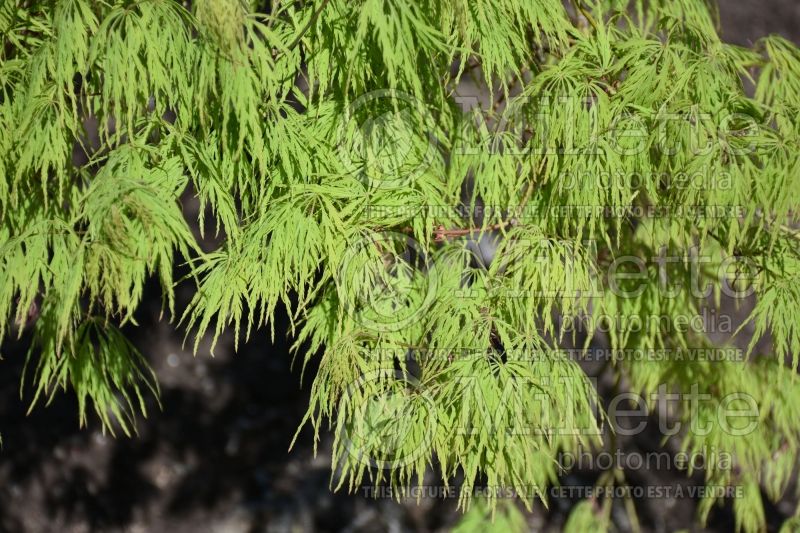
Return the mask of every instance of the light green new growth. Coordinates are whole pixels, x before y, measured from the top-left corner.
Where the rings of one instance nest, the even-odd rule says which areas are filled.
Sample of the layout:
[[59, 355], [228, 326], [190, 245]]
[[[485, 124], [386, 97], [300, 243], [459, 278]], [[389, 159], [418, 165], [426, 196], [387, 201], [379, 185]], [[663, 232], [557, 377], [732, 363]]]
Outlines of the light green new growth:
[[[332, 487], [357, 488], [363, 481], [412, 487], [433, 467], [445, 485], [459, 479], [463, 508], [477, 486], [512, 488], [529, 508], [560, 475], [557, 454], [601, 446], [602, 401], [578, 362], [559, 354], [558, 346], [605, 337], [613, 351], [711, 348], [721, 341], [678, 323], [724, 305], [720, 287], [755, 291], [748, 362], [613, 360], [609, 371], [648, 401], [663, 383], [676, 393], [697, 387], [712, 400], [675, 413], [685, 427], [714, 419], [731, 394], [746, 393], [758, 403], [758, 425], [745, 436], [714, 428], [673, 436], [687, 452], [731, 452], [735, 468], [703, 470], [708, 485], [744, 487], [733, 505], [740, 531], [765, 530], [762, 494], [776, 501], [785, 494], [800, 444], [800, 382], [795, 378], [800, 350], [800, 240], [795, 226], [800, 187], [800, 49], [778, 36], [765, 37], [750, 49], [726, 44], [718, 38], [715, 9], [702, 0], [577, 1], [566, 5], [559, 0], [315, 0], [302, 2], [131, 0], [19, 0], [0, 5], [0, 340], [29, 326], [34, 334], [27, 373], [37, 401], [49, 401], [59, 387], [78, 394], [81, 425], [93, 408], [105, 428], [131, 432], [145, 393], [158, 391], [152, 372], [118, 328], [134, 320], [146, 280], [155, 275], [163, 288], [164, 306], [195, 342], [233, 326], [237, 342], [270, 323], [278, 306], [288, 307], [302, 364], [320, 358], [305, 424], [334, 433]], [[183, 216], [182, 200], [198, 197], [200, 230], [223, 236], [218, 249], [202, 251]], [[567, 528], [608, 528], [608, 509], [602, 501], [578, 505]], [[187, 309], [174, 309], [175, 267], [188, 263], [197, 291]], [[643, 273], [611, 281], [608, 267], [623, 256], [647, 260]], [[471, 83], [492, 100], [488, 105], [465, 105], [464, 88]], [[474, 242], [490, 239], [497, 248], [490, 262], [475, 257]], [[771, 334], [773, 352], [754, 353], [758, 339]], [[699, 507], [702, 522], [720, 499], [709, 496]], [[681, 257], [662, 266], [649, 260], [665, 254]], [[585, 338], [569, 333], [576, 323], [588, 324]], [[469, 519], [479, 525], [488, 511], [481, 506]], [[667, 296], [664, 276], [679, 292]], [[694, 281], [710, 295], [689, 291]], [[484, 206], [483, 216], [463, 216]]]

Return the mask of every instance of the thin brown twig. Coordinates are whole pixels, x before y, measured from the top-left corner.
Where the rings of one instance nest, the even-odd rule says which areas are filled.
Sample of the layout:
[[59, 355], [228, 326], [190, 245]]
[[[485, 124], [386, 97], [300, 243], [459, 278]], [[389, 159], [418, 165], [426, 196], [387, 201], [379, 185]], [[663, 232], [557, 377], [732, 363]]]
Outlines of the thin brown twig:
[[[506, 229], [506, 228], [519, 226], [520, 222], [517, 218], [513, 217], [506, 220], [481, 228], [452, 228], [448, 229], [441, 225], [437, 227], [434, 233], [434, 240], [437, 242], [442, 242], [450, 238], [460, 237], [488, 231], [494, 231]], [[534, 188], [533, 182], [529, 182], [519, 207], [517, 211], [522, 212], [530, 199]], [[413, 228], [407, 226], [400, 229], [401, 233], [413, 233]]]
[[437, 242], [441, 242], [451, 238], [471, 235], [488, 231], [502, 230], [507, 227], [517, 225], [517, 221], [514, 219], [509, 219], [511, 220], [504, 221], [481, 228], [457, 228], [447, 229], [441, 225], [436, 228], [434, 240]]
[[[515, 226], [519, 224], [514, 218], [481, 228], [446, 228], [441, 224], [434, 230], [434, 242], [442, 242], [450, 238], [455, 238], [464, 236], [477, 234], [482, 232], [500, 230], [510, 226]], [[400, 229], [400, 232], [409, 234], [413, 232], [413, 228], [407, 226]]]

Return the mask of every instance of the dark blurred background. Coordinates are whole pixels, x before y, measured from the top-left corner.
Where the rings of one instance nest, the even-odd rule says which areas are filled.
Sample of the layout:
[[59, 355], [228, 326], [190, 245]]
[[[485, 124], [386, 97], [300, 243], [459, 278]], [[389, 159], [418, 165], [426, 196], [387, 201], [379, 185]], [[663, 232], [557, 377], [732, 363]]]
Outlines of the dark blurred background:
[[[78, 429], [76, 401], [71, 394], [59, 394], [48, 408], [39, 407], [26, 416], [27, 402], [19, 399], [19, 387], [28, 337], [4, 345], [0, 376], [0, 433], [4, 441], [0, 457], [0, 531], [16, 532], [83, 531], [179, 532], [322, 531], [445, 531], [460, 518], [453, 500], [424, 500], [405, 504], [330, 490], [330, 438], [324, 434], [317, 458], [312, 457], [312, 433], [304, 429], [291, 453], [287, 448], [305, 411], [309, 386], [316, 369], [311, 363], [301, 388], [299, 364], [293, 370], [285, 332], [286, 318], [279, 311], [274, 344], [264, 331], [257, 333], [234, 354], [231, 335], [223, 336], [211, 357], [207, 344], [201, 344], [196, 357], [183, 344], [183, 332], [166, 321], [159, 321], [159, 287], [148, 285], [149, 298], [137, 314], [138, 327], [128, 327], [126, 333], [155, 367], [161, 384], [163, 410], [151, 404], [148, 418], [138, 420], [139, 435], [132, 438], [104, 436], [93, 419], [85, 429]], [[800, 43], [800, 4], [795, 0], [720, 0], [724, 38], [744, 46], [769, 33], [778, 33]], [[658, 532], [692, 527], [695, 503], [688, 499], [639, 502], [637, 510], [644, 530]], [[560, 501], [527, 517], [531, 531], [559, 531], [572, 502]], [[734, 527], [729, 506], [713, 510], [708, 531], [729, 531]], [[789, 501], [766, 509], [773, 526], [793, 510]], [[623, 445], [641, 451], [660, 449], [657, 435]], [[641, 474], [638, 483], [682, 480], [683, 473], [659, 472], [654, 481]], [[179, 289], [179, 310], [191, 297], [189, 284]], [[581, 479], [564, 480], [581, 484]], [[624, 516], [617, 522], [624, 528]]]

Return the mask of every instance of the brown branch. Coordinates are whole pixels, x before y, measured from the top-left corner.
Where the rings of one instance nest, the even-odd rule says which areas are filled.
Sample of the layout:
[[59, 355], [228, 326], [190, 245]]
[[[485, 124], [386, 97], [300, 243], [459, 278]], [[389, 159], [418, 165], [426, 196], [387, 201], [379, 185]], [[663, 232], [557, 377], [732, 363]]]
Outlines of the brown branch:
[[436, 228], [434, 240], [437, 242], [442, 242], [450, 238], [472, 235], [477, 233], [481, 233], [485, 231], [492, 231], [501, 230], [507, 227], [512, 227], [517, 225], [518, 223], [514, 218], [506, 221], [502, 221], [498, 223], [490, 225], [484, 228], [457, 228], [447, 229], [441, 225]]
[[[434, 232], [434, 242], [442, 242], [448, 239], [477, 234], [487, 231], [492, 231], [501, 230], [507, 227], [517, 226], [519, 222], [515, 219], [504, 221], [481, 228], [452, 228], [448, 229], [441, 225], [436, 228]], [[403, 233], [409, 234], [413, 233], [413, 228], [407, 226], [398, 230]]]

